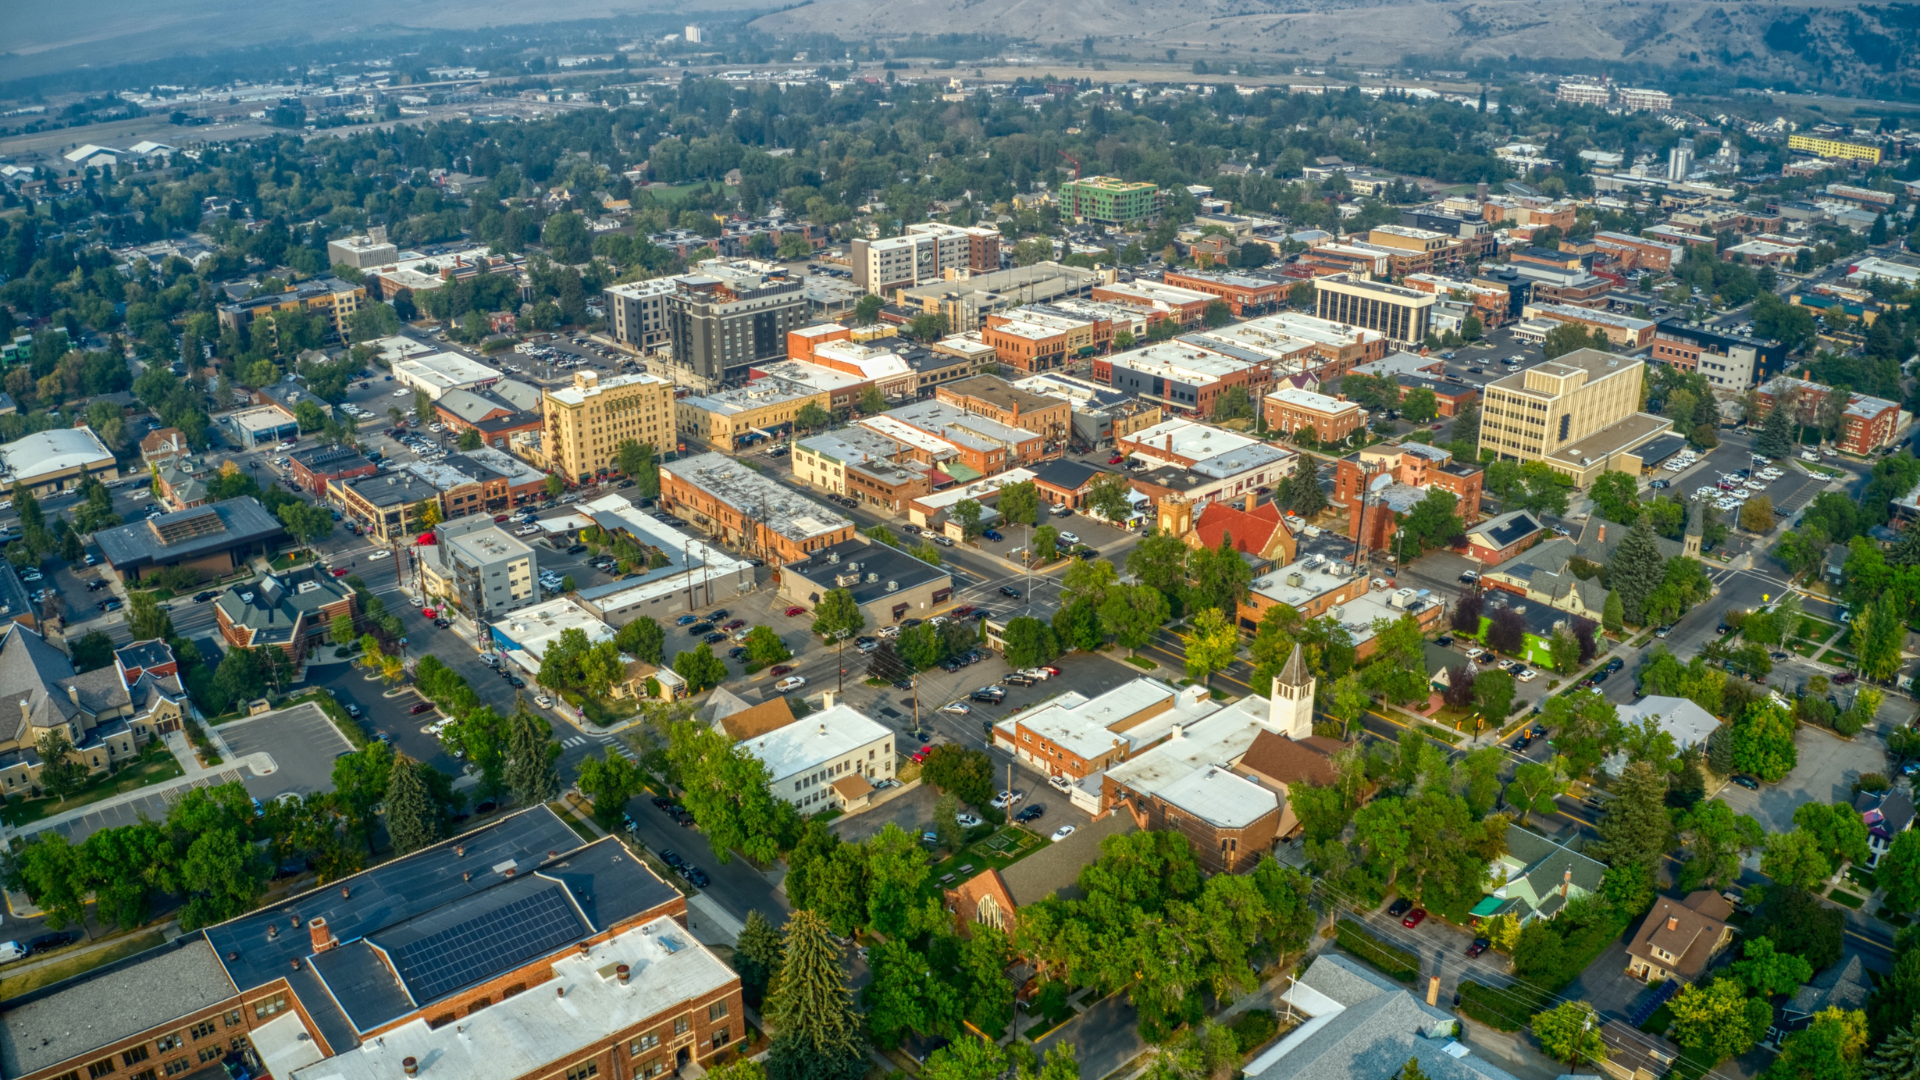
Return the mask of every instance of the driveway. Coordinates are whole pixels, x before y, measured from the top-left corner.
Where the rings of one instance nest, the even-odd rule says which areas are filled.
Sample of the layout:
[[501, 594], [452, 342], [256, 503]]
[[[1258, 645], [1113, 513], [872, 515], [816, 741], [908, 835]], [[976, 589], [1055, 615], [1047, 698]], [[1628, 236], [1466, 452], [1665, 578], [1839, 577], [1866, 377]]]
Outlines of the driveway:
[[1602, 1017], [1624, 1019], [1630, 1014], [1633, 1006], [1647, 991], [1646, 983], [1627, 974], [1628, 958], [1624, 939], [1613, 943], [1568, 986], [1560, 993], [1564, 998], [1588, 1001]]
[[925, 825], [933, 820], [935, 804], [940, 796], [935, 788], [924, 784], [866, 811], [836, 818], [830, 828], [846, 843], [860, 843], [882, 831], [889, 824], [893, 824], [910, 834], [917, 835]]
[[1863, 773], [1885, 773], [1889, 763], [1882, 740], [1873, 732], [1864, 732], [1849, 742], [1825, 731], [1802, 725], [1795, 732], [1798, 765], [1777, 784], [1765, 784], [1758, 793], [1733, 785], [1726, 786], [1718, 796], [1737, 812], [1753, 816], [1769, 833], [1791, 831], [1793, 811], [1802, 804], [1852, 802], [1851, 784]]
[[1035, 1044], [1035, 1049], [1043, 1059], [1048, 1050], [1062, 1044], [1073, 1047], [1076, 1052], [1081, 1080], [1100, 1080], [1124, 1066], [1149, 1047], [1137, 1032], [1138, 1013], [1121, 992], [1100, 1000]]

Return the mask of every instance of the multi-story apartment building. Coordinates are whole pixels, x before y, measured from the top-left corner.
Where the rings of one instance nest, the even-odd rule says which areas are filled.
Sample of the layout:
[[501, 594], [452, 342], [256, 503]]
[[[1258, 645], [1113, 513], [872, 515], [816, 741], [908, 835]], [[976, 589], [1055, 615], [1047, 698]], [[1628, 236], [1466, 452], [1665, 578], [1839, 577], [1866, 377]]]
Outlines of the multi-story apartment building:
[[1065, 399], [1036, 394], [1017, 388], [994, 376], [978, 376], [936, 388], [935, 399], [973, 414], [986, 417], [1005, 425], [1033, 431], [1056, 443], [1065, 442], [1071, 429], [1071, 407]]
[[[1833, 445], [1844, 452], [1863, 457], [1894, 443], [1903, 431], [1899, 403], [1851, 392]], [[1797, 423], [1812, 424], [1835, 390], [1828, 386], [1781, 375], [1761, 386], [1756, 395], [1760, 419], [1783, 404], [1794, 412]]]
[[1368, 244], [1393, 251], [1389, 265], [1396, 278], [1415, 273], [1425, 273], [1456, 258], [1460, 249], [1459, 240], [1447, 233], [1404, 225], [1383, 225], [1373, 228], [1368, 235]]
[[[942, 401], [925, 401], [906, 405], [876, 416], [864, 417], [859, 423], [904, 445], [908, 457], [941, 467], [957, 480], [971, 480], [1059, 455], [1063, 448], [1038, 432], [1008, 425], [986, 416], [970, 413]], [[973, 473], [951, 471], [956, 462]]]
[[1273, 382], [1273, 364], [1262, 357], [1249, 358], [1199, 347], [1177, 339], [1113, 355], [1104, 366], [1109, 384], [1115, 389], [1161, 405], [1179, 416], [1210, 418], [1224, 395], [1237, 387], [1245, 393], [1248, 403], [1256, 407]]
[[748, 1035], [738, 976], [685, 928], [685, 899], [612, 837], [585, 845], [550, 808], [536, 806], [438, 844], [312, 889], [49, 988], [0, 1015], [0, 1069], [20, 1080], [108, 1077], [269, 1075], [295, 1080], [376, 1080], [437, 1074], [479, 1080], [665, 1076], [679, 1064], [716, 1063], [716, 1055], [743, 1045]]
[[353, 446], [336, 444], [318, 446], [296, 451], [289, 455], [289, 476], [298, 487], [319, 497], [324, 497], [329, 482], [372, 475], [376, 470], [376, 465]]
[[410, 534], [419, 530], [421, 517], [426, 503], [439, 501], [440, 489], [410, 472], [397, 470], [391, 473], [331, 481], [328, 485], [329, 496], [350, 517], [362, 525], [368, 538], [387, 544], [406, 542]]
[[1884, 159], [1881, 146], [1837, 140], [1813, 135], [1793, 134], [1788, 137], [1788, 150], [1803, 152], [1828, 159], [1861, 161], [1877, 165]]
[[480, 514], [438, 524], [434, 530], [436, 544], [419, 546], [423, 587], [427, 595], [452, 602], [475, 620], [489, 619], [539, 602], [537, 556], [532, 548]]
[[1130, 182], [1107, 176], [1076, 178], [1058, 186], [1058, 201], [1062, 211], [1070, 217], [1102, 225], [1117, 226], [1146, 221], [1156, 216], [1165, 204], [1165, 195], [1154, 183]]
[[788, 280], [748, 261], [708, 260], [699, 264], [694, 272], [675, 278], [676, 289], [664, 302], [674, 364], [699, 379], [718, 384], [744, 382], [750, 365], [784, 358], [788, 332], [800, 327], [808, 318], [808, 303], [802, 282]]
[[1356, 277], [1350, 274], [1342, 274], [1316, 280], [1317, 315], [1323, 319], [1376, 331], [1395, 345], [1420, 347], [1430, 329], [1431, 309], [1437, 301], [1435, 295]]
[[1113, 312], [1098, 310], [1118, 306], [1070, 300], [1066, 303], [1096, 308], [1088, 313], [1054, 305], [1030, 305], [986, 316], [979, 332], [982, 341], [994, 348], [998, 362], [1027, 375], [1057, 370], [1073, 359], [1094, 355], [1109, 349], [1116, 328]]
[[1611, 103], [1612, 93], [1611, 88], [1604, 84], [1570, 81], [1562, 81], [1556, 90], [1556, 99], [1565, 103], [1605, 106]]
[[1287, 386], [1267, 394], [1261, 405], [1268, 429], [1289, 434], [1304, 429], [1311, 429], [1321, 444], [1336, 442], [1363, 426], [1366, 414], [1357, 404], [1314, 392]]
[[1617, 92], [1619, 104], [1627, 111], [1654, 111], [1663, 112], [1672, 110], [1672, 97], [1668, 93], [1651, 89], [1620, 87]]
[[795, 440], [790, 457], [795, 478], [812, 487], [837, 495], [865, 499], [897, 509], [931, 491], [932, 464], [909, 455], [902, 444], [864, 425], [854, 425]]
[[573, 386], [542, 393], [545, 418], [544, 450], [551, 470], [578, 483], [614, 469], [620, 444], [627, 441], [651, 445], [660, 452], [677, 446], [673, 384], [657, 376], [643, 373], [604, 378], [594, 372], [576, 372]]
[[1163, 274], [1163, 284], [1208, 294], [1227, 303], [1232, 314], [1237, 318], [1251, 317], [1273, 310], [1281, 301], [1285, 286], [1279, 281], [1226, 272], [1170, 269]]
[[1607, 467], [1638, 474], [1638, 458], [1628, 461], [1633, 451], [1672, 427], [1670, 421], [1638, 413], [1644, 364], [1641, 360], [1583, 348], [1497, 380], [1484, 387], [1480, 447], [1510, 461], [1542, 461], [1584, 486]]
[[939, 281], [899, 291], [897, 303], [912, 311], [946, 316], [949, 330], [958, 334], [977, 330], [987, 316], [1025, 305], [1044, 303], [1070, 297], [1085, 297], [1094, 286], [1112, 275], [1048, 261], [1022, 267], [975, 275], [963, 279]]
[[869, 293], [879, 295], [941, 280], [954, 270], [976, 273], [1000, 270], [999, 230], [989, 228], [956, 226], [938, 222], [922, 222], [907, 226], [901, 236], [872, 240], [861, 238], [851, 241], [849, 254], [854, 284]]
[[1650, 270], [1664, 273], [1683, 259], [1685, 249], [1675, 244], [1612, 231], [1597, 231], [1594, 236], [1595, 248], [1630, 256], [1629, 268]]
[[1337, 460], [1332, 502], [1349, 513], [1349, 536], [1367, 548], [1387, 548], [1399, 520], [1435, 490], [1446, 492], [1456, 497], [1455, 512], [1465, 526], [1478, 520], [1485, 473], [1478, 463], [1458, 462], [1447, 449], [1415, 443], [1365, 449]]
[[667, 301], [677, 290], [676, 278], [658, 278], [650, 280], [614, 285], [604, 290], [607, 302], [608, 328], [617, 342], [642, 352], [650, 352], [670, 341], [667, 314]]
[[844, 804], [849, 798], [859, 800], [874, 789], [873, 781], [893, 778], [895, 767], [894, 732], [846, 704], [834, 704], [819, 713], [743, 741], [741, 747], [767, 767], [770, 792], [810, 814]]
[[311, 279], [291, 286], [281, 293], [251, 298], [218, 306], [218, 320], [222, 329], [238, 333], [260, 324], [256, 332], [275, 333], [273, 320], [269, 316], [279, 313], [318, 315], [327, 320], [327, 341], [334, 342], [345, 340], [349, 318], [368, 301], [365, 286], [328, 276]]
[[692, 455], [660, 466], [661, 489], [660, 504], [667, 512], [683, 516], [708, 533], [747, 550], [784, 562], [805, 559], [812, 552], [852, 538], [856, 530], [853, 521], [716, 452]]

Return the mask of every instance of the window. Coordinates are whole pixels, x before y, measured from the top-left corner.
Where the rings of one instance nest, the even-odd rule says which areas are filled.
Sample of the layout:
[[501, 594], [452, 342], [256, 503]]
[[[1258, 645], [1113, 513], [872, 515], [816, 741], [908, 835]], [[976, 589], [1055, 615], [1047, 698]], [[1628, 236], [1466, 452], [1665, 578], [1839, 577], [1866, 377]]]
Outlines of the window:
[[116, 1070], [113, 1062], [109, 1057], [93, 1063], [87, 1066], [88, 1077], [92, 1080], [112, 1074]]
[[217, 1030], [215, 1023], [210, 1020], [194, 1025], [190, 1030], [191, 1037], [196, 1040], [210, 1036]]
[[598, 1062], [588, 1062], [568, 1069], [566, 1075], [566, 1080], [587, 1080], [598, 1075]]
[[724, 1026], [712, 1032], [712, 1046], [716, 1049], [722, 1048], [730, 1043], [730, 1030]]
[[145, 1045], [132, 1048], [121, 1055], [123, 1064], [130, 1067], [148, 1058], [150, 1051]]
[[711, 1004], [708, 1009], [708, 1016], [710, 1022], [719, 1020], [728, 1016], [728, 1003], [724, 999]]
[[188, 1071], [193, 1067], [193, 1063], [184, 1057], [167, 1062], [163, 1067], [164, 1075], [170, 1077], [175, 1076]]
[[149, 1068], [137, 1073], [131, 1074], [128, 1080], [156, 1080], [157, 1072], [154, 1068]]
[[650, 1032], [641, 1036], [630, 1044], [630, 1054], [637, 1057], [644, 1052], [657, 1048], [660, 1040], [658, 1032]]
[[642, 1066], [639, 1074], [640, 1080], [650, 1080], [660, 1074], [662, 1067], [661, 1060], [657, 1058], [646, 1063]]
[[674, 1025], [674, 1035], [677, 1037], [688, 1033], [690, 1025], [690, 1018], [685, 1016], [675, 1018]]
[[215, 1045], [201, 1049], [198, 1053], [199, 1062], [203, 1064], [219, 1060], [224, 1057], [225, 1051], [221, 1046]]
[[162, 1036], [156, 1040], [156, 1048], [162, 1053], [180, 1048], [185, 1041], [178, 1033], [170, 1035]]
[[282, 993], [254, 1003], [254, 1010], [257, 1018], [264, 1019], [286, 1009], [287, 1005], [286, 994]]

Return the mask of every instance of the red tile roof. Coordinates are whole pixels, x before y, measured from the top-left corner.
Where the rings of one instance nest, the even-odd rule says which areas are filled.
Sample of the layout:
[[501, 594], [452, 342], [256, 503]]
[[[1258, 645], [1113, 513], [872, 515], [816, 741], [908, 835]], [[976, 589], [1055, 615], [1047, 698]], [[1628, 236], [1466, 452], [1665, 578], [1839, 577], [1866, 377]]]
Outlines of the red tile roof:
[[1281, 522], [1280, 510], [1271, 503], [1264, 503], [1249, 512], [1237, 506], [1215, 501], [1203, 507], [1195, 522], [1195, 530], [1200, 541], [1208, 548], [1218, 548], [1223, 537], [1230, 537], [1234, 550], [1261, 556]]

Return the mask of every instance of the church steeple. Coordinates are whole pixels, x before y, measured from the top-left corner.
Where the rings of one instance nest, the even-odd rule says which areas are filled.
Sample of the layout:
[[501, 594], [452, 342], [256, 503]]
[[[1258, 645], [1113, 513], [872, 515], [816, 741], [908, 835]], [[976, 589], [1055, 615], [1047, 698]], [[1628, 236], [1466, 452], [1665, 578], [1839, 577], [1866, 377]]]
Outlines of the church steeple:
[[1273, 681], [1270, 698], [1270, 725], [1279, 733], [1296, 740], [1304, 739], [1312, 735], [1312, 713], [1317, 681], [1306, 665], [1303, 648], [1297, 642], [1289, 660]]
[[1687, 523], [1683, 540], [1683, 554], [1687, 557], [1698, 559], [1701, 555], [1704, 525], [1704, 500], [1695, 499], [1689, 507]]

